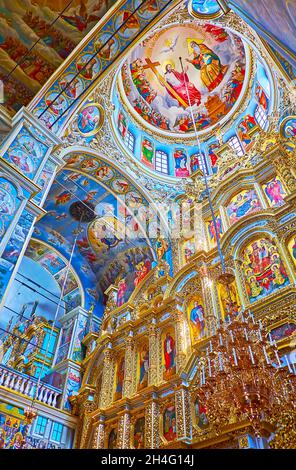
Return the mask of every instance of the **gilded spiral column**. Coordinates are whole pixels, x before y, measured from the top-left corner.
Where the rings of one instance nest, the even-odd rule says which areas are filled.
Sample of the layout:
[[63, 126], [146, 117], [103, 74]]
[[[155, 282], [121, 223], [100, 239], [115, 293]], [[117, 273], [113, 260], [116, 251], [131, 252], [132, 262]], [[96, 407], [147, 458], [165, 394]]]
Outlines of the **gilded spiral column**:
[[190, 404], [190, 400], [189, 391], [185, 387], [181, 386], [175, 393], [176, 420], [177, 428], [177, 435], [178, 439], [190, 439], [191, 435], [191, 429], [192, 425], [191, 421]]
[[128, 449], [130, 448], [130, 444], [131, 436], [130, 437], [131, 429], [131, 418], [130, 414], [128, 410], [125, 410], [121, 416], [118, 423], [118, 433], [117, 444], [117, 448], [122, 449]]
[[151, 402], [148, 403], [145, 410], [145, 440], [146, 442], [145, 447], [151, 449], [155, 449], [159, 448], [160, 443], [159, 430], [159, 404], [156, 398], [152, 398]]
[[113, 399], [113, 390], [115, 366], [113, 352], [109, 347], [104, 352], [103, 370], [102, 381], [100, 400], [100, 408], [106, 408], [112, 403]]

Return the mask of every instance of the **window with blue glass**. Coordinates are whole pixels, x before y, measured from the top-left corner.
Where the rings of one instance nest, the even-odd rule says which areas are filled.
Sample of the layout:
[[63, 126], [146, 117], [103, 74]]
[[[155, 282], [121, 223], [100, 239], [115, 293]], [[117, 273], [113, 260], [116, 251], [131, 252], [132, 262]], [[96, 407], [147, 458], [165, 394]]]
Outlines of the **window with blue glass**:
[[37, 419], [35, 429], [35, 433], [42, 436], [44, 435], [47, 423], [47, 418], [40, 416]]
[[129, 131], [127, 131], [126, 136], [126, 144], [130, 151], [134, 152], [135, 140], [135, 138], [133, 134]]
[[56, 442], [60, 442], [61, 440], [62, 433], [63, 429], [63, 425], [60, 423], [54, 422], [53, 426], [52, 431], [51, 439]]

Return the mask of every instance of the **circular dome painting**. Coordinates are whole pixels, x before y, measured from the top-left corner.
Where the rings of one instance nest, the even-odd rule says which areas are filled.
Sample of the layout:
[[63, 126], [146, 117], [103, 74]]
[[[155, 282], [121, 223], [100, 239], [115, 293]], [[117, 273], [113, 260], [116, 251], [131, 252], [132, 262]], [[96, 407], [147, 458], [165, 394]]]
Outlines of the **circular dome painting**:
[[237, 36], [215, 25], [207, 23], [203, 25], [189, 24], [175, 25], [158, 31], [137, 46], [123, 66], [121, 76], [123, 89], [133, 113], [141, 117], [146, 125], [156, 127], [163, 133], [189, 133], [194, 131], [193, 115], [197, 131], [202, 131], [210, 128], [222, 120], [236, 105], [242, 92], [245, 77], [246, 65], [245, 49], [242, 40]]

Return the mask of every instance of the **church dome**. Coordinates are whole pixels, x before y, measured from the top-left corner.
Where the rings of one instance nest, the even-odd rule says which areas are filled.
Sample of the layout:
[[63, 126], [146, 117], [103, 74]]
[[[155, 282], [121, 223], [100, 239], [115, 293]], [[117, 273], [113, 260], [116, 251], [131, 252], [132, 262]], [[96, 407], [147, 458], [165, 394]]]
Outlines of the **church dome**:
[[245, 48], [247, 47], [239, 36], [228, 30], [210, 23], [185, 22], [184, 24], [171, 24], [165, 28], [160, 28], [138, 45], [132, 52], [121, 68], [121, 72], [118, 77], [118, 84], [122, 100], [126, 103], [129, 111], [140, 124], [148, 129], [161, 135], [168, 135], [183, 137], [194, 132], [194, 125], [191, 114], [192, 107], [196, 130], [201, 134], [207, 133], [223, 123], [240, 104], [246, 79], [247, 60]]

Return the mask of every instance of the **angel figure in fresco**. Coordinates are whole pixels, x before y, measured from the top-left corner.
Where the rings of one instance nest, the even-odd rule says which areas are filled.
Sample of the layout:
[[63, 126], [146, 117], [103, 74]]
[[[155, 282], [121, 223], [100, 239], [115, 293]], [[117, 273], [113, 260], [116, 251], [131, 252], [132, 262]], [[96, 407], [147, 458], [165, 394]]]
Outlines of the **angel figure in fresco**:
[[101, 19], [99, 16], [93, 15], [88, 15], [86, 4], [85, 0], [80, 0], [80, 5], [79, 12], [71, 16], [61, 15], [61, 18], [69, 24], [80, 31], [80, 32], [84, 31], [87, 27], [89, 23], [96, 21], [98, 21]]
[[205, 87], [210, 91], [214, 90], [222, 81], [230, 65], [222, 65], [220, 59], [216, 53], [207, 46], [199, 39], [187, 39], [188, 45], [189, 54], [193, 55], [193, 59], [186, 59], [186, 61], [194, 66], [198, 70], [200, 70], [200, 74], [201, 80]]
[[199, 91], [192, 82], [191, 83], [187, 74], [187, 69], [183, 72], [178, 72], [175, 68], [175, 64], [171, 61], [167, 61], [165, 64], [165, 73], [164, 75], [165, 81], [169, 86], [166, 87], [167, 91], [170, 96], [178, 101], [178, 106], [182, 106], [185, 108], [195, 105], [199, 105], [201, 101], [201, 95]]

